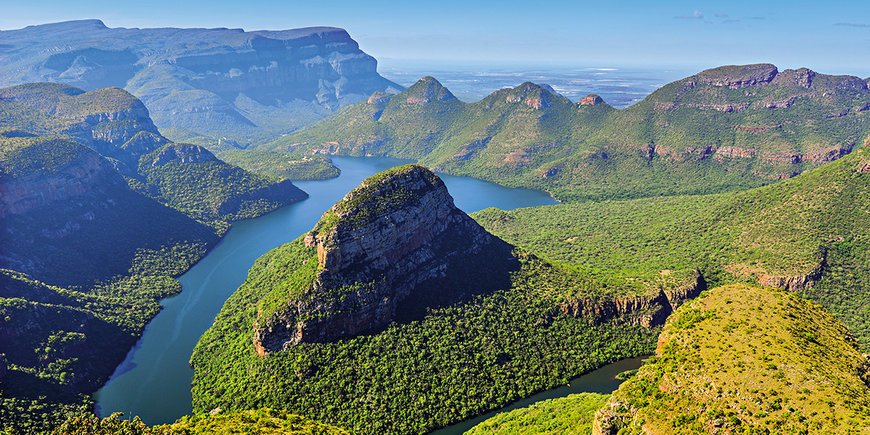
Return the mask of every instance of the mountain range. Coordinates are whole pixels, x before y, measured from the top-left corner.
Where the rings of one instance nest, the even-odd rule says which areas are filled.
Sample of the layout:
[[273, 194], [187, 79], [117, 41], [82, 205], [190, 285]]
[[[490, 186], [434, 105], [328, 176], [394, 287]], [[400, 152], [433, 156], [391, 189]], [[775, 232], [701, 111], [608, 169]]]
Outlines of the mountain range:
[[459, 101], [433, 77], [426, 77], [398, 95], [378, 93], [330, 118], [256, 148], [289, 151], [304, 150], [320, 154], [383, 155], [409, 158], [446, 173], [478, 177], [506, 185], [546, 190], [561, 200], [623, 198], [677, 194], [701, 194], [755, 187], [792, 176], [847, 154], [870, 137], [870, 91], [867, 80], [856, 77], [823, 75], [805, 68], [781, 71], [770, 63], [713, 68], [662, 87], [637, 104], [618, 111], [594, 94], [573, 103], [546, 85], [528, 83], [497, 91], [475, 104]]
[[0, 31], [0, 86], [49, 81], [68, 84], [88, 91], [106, 87], [122, 87], [144, 102], [163, 134], [177, 141], [192, 141], [202, 144], [222, 142], [231, 146], [269, 138], [291, 131], [328, 115], [340, 107], [362, 100], [375, 91], [403, 89], [377, 74], [377, 61], [359, 49], [358, 44], [342, 29], [329, 27], [247, 32], [241, 29], [108, 28], [100, 20], [82, 20], [31, 26], [17, 30]]

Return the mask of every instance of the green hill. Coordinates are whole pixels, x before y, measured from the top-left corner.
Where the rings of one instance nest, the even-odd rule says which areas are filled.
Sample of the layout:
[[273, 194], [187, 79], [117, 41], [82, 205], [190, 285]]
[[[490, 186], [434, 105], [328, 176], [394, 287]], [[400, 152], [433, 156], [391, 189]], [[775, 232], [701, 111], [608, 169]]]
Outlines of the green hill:
[[667, 322], [660, 337], [655, 360], [641, 367], [636, 376], [621, 385], [595, 419], [596, 433], [608, 434], [657, 433], [863, 433], [870, 427], [870, 359], [860, 352], [846, 327], [820, 307], [779, 289], [739, 285], [729, 285], [711, 290], [708, 294], [680, 308]]
[[91, 148], [110, 161], [134, 189], [194, 218], [223, 230], [227, 221], [253, 217], [305, 198], [306, 194], [288, 182], [278, 182], [225, 163], [203, 148], [195, 145], [174, 144], [159, 134], [142, 102], [120, 88], [105, 88], [88, 92], [66, 85], [50, 83], [34, 83], [0, 89], [0, 128], [11, 131], [15, 136], [22, 133], [69, 140]]
[[498, 91], [478, 102], [465, 104], [453, 99], [421, 98], [421, 89], [435, 89], [434, 95], [451, 95], [430, 76], [396, 96], [378, 94], [321, 122], [258, 148], [329, 154], [386, 155], [416, 159], [427, 166], [453, 174], [474, 176], [507, 185], [543, 189], [562, 200], [650, 197], [664, 195], [714, 193], [755, 187], [793, 176], [842, 156], [859, 147], [870, 132], [870, 90], [865, 80], [849, 76], [828, 76], [805, 69], [778, 71], [772, 64], [718, 67], [664, 86], [637, 104], [618, 111], [591, 95], [575, 105], [546, 86], [529, 83]]
[[870, 150], [862, 148], [839, 160], [785, 181], [740, 193], [565, 204], [521, 209], [509, 212], [491, 209], [477, 213], [475, 217], [487, 230], [546, 259], [608, 282], [613, 286], [634, 286], [682, 271], [699, 270], [710, 286], [730, 282], [747, 281], [786, 288], [819, 303], [835, 314], [853, 330], [865, 349], [870, 349], [870, 256], [870, 244], [866, 229], [870, 227]]
[[306, 196], [288, 181], [276, 182], [227, 164], [199, 146], [174, 144], [159, 135], [141, 102], [120, 89], [110, 88], [88, 92], [58, 84], [30, 84], [0, 90], [0, 288], [0, 351], [3, 375], [0, 408], [0, 428], [24, 433], [45, 430], [93, 404], [89, 396], [108, 378], [139, 337], [146, 323], [159, 311], [158, 300], [181, 290], [175, 279], [204, 255], [231, 220], [256, 216]]
[[536, 403], [526, 408], [522, 408], [499, 414], [484, 421], [465, 433], [469, 435], [500, 434], [554, 434], [588, 435], [592, 433], [592, 426], [595, 414], [608, 401], [609, 395], [591, 393], [578, 393], [563, 398], [551, 399]]

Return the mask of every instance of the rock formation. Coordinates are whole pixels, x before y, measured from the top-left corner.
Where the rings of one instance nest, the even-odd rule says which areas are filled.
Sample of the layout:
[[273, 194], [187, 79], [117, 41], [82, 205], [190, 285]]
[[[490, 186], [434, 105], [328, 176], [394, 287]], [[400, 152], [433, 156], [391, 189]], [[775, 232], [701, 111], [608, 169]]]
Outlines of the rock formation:
[[304, 245], [315, 252], [318, 266], [316, 276], [300, 297], [287, 303], [286, 307], [266, 318], [259, 319], [254, 334], [255, 347], [261, 355], [305, 342], [327, 342], [381, 329], [391, 322], [421, 318], [427, 308], [457, 302], [473, 294], [510, 286], [509, 272], [519, 267], [510, 245], [491, 235], [455, 206], [444, 184], [435, 174], [420, 166], [408, 165], [371, 177], [329, 210], [311, 232], [304, 237]]
[[663, 324], [667, 318], [674, 310], [687, 301], [696, 297], [706, 288], [706, 282], [698, 271], [694, 271], [688, 282], [675, 288], [663, 288], [658, 291], [648, 295], [639, 295], [628, 297], [615, 297], [604, 300], [588, 300], [580, 299], [564, 302], [560, 308], [561, 314], [573, 317], [583, 317], [596, 324], [614, 320], [623, 323], [643, 326], [647, 328]]

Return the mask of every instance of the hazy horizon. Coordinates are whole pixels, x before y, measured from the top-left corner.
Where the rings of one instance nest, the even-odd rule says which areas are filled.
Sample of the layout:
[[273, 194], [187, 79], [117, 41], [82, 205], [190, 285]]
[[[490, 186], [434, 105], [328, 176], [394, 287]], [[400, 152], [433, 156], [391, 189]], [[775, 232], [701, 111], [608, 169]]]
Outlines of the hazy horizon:
[[773, 63], [782, 69], [804, 67], [831, 74], [870, 75], [870, 18], [870, 5], [847, 2], [772, 1], [762, 4], [741, 0], [723, 4], [706, 1], [679, 1], [655, 3], [628, 0], [615, 9], [610, 2], [543, 1], [530, 8], [510, 2], [460, 2], [452, 0], [435, 4], [395, 5], [381, 0], [359, 4], [350, 2], [310, 3], [263, 1], [251, 3], [159, 0], [145, 4], [120, 4], [103, 0], [81, 4], [49, 0], [38, 3], [17, 1], [4, 7], [6, 13], [0, 19], [0, 30], [13, 30], [32, 25], [79, 19], [101, 19], [108, 27], [224, 27], [250, 30], [299, 28], [322, 25], [345, 28], [364, 50], [384, 63], [421, 62], [445, 66], [451, 63], [493, 65], [497, 64], [583, 66], [657, 66], [696, 69], [728, 64]]

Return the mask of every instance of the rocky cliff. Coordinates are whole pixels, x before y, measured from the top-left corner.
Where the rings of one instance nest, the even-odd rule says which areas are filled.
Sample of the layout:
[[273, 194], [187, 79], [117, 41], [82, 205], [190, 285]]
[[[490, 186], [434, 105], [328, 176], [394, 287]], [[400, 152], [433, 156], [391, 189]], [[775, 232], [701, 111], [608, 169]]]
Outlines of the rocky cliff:
[[422, 316], [427, 308], [456, 302], [476, 293], [510, 286], [509, 272], [519, 266], [511, 246], [486, 232], [473, 220], [454, 206], [453, 201], [442, 181], [430, 171], [420, 166], [402, 166], [368, 179], [329, 210], [311, 232], [304, 237], [304, 245], [316, 253], [317, 275], [300, 295], [273, 313], [261, 313], [254, 334], [254, 344], [260, 355], [305, 342], [326, 342], [381, 329], [391, 322], [409, 320]]
[[108, 28], [99, 20], [84, 20], [34, 26], [0, 33], [0, 85], [7, 86], [26, 82], [47, 81], [65, 83], [88, 90], [111, 86], [126, 88], [145, 102], [161, 129], [174, 134], [176, 140], [198, 137], [204, 140], [224, 137], [244, 142], [255, 136], [267, 137], [292, 130], [320, 118], [341, 106], [363, 100], [374, 91], [402, 88], [377, 74], [377, 60], [360, 50], [358, 44], [343, 29], [322, 27], [277, 31], [245, 31], [241, 29], [142, 29]]
[[613, 321], [634, 325], [640, 325], [648, 328], [663, 324], [667, 318], [674, 310], [687, 301], [696, 298], [706, 287], [706, 283], [699, 271], [694, 271], [686, 282], [674, 287], [662, 287], [650, 294], [625, 297], [612, 297], [602, 300], [580, 299], [570, 300], [561, 304], [560, 310], [562, 314], [574, 317], [582, 317], [596, 324]]

